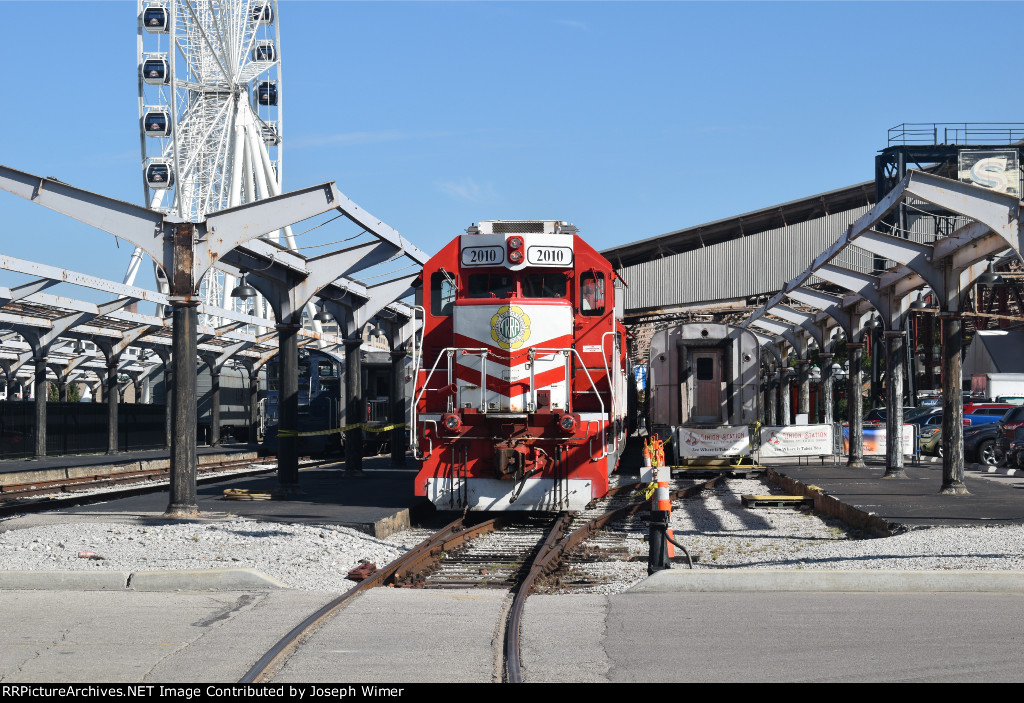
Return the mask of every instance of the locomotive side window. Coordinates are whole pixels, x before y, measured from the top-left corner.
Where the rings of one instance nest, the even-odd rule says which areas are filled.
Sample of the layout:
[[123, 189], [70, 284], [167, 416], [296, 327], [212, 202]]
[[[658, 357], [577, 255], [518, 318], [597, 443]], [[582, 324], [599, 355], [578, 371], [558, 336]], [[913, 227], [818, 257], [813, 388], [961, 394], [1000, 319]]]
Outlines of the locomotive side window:
[[542, 272], [540, 273], [530, 273], [524, 276], [522, 281], [523, 289], [523, 296], [529, 298], [566, 298], [566, 278], [564, 274], [559, 272]]
[[603, 273], [588, 272], [581, 275], [580, 280], [579, 311], [586, 316], [596, 316], [602, 314], [605, 308], [605, 282]]
[[514, 282], [511, 275], [494, 273], [475, 273], [468, 276], [468, 290], [467, 294], [469, 298], [495, 298], [502, 299], [510, 297], [514, 287]]
[[431, 314], [438, 316], [451, 316], [453, 312], [456, 290], [453, 278], [444, 271], [438, 271], [431, 275]]

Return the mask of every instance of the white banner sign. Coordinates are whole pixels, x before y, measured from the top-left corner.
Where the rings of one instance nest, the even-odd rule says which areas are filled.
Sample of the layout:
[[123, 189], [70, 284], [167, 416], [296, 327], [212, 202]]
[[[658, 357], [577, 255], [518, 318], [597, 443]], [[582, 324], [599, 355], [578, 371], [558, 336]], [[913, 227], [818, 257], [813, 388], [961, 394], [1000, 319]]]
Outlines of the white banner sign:
[[731, 427], [700, 428], [675, 427], [676, 452], [679, 457], [730, 456], [745, 456], [750, 454], [750, 445], [749, 428], [745, 426], [729, 426]]
[[832, 425], [824, 424], [822, 425], [807, 425], [768, 427], [761, 427], [759, 453], [762, 458], [833, 455], [834, 450]]
[[[879, 426], [871, 427], [864, 426], [863, 431], [863, 439], [862, 443], [864, 456], [886, 456], [886, 430], [884, 425]], [[905, 424], [902, 428], [903, 455], [914, 455], [914, 426]], [[843, 430], [842, 448], [844, 453], [849, 453], [849, 426], [844, 423]]]

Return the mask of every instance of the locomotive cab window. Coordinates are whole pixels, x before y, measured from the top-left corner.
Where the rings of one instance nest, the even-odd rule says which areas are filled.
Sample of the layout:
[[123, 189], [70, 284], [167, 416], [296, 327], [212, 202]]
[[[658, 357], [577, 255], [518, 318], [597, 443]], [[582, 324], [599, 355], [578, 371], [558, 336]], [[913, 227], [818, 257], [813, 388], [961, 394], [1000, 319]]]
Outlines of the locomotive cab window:
[[528, 273], [522, 278], [523, 296], [527, 298], [566, 298], [566, 278], [564, 273], [558, 272]]
[[431, 313], [435, 316], [452, 316], [453, 308], [456, 295], [456, 288], [453, 277], [445, 271], [439, 271], [431, 274]]
[[586, 316], [594, 316], [602, 314], [605, 308], [605, 282], [603, 273], [588, 272], [580, 275], [579, 312]]
[[511, 297], [515, 285], [511, 275], [503, 273], [475, 273], [468, 276], [468, 289], [467, 294], [469, 298], [491, 298], [502, 299]]

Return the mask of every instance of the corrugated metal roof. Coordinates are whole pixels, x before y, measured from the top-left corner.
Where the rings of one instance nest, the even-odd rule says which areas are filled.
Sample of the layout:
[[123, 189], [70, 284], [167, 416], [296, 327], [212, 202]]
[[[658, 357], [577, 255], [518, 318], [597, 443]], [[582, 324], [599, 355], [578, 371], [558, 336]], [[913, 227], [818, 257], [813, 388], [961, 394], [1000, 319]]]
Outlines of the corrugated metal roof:
[[875, 200], [875, 182], [869, 181], [727, 218], [682, 229], [603, 250], [599, 252], [620, 269], [647, 261], [659, 256], [676, 254], [777, 228], [783, 228], [866, 205], [873, 205]]
[[[816, 256], [835, 242], [855, 220], [870, 209], [870, 204], [795, 224], [748, 235], [738, 239], [626, 267], [619, 272], [629, 287], [625, 291], [626, 310], [654, 309], [694, 303], [741, 298], [778, 291], [784, 283], [806, 269]], [[862, 255], [844, 253], [836, 263], [863, 271], [871, 271], [871, 255], [866, 252]]]

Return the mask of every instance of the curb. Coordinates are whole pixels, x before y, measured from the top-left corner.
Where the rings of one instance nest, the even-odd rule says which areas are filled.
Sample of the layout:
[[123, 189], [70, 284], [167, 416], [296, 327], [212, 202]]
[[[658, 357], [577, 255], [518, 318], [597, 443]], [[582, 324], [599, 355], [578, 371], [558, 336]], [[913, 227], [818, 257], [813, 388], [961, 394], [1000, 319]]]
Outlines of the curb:
[[970, 468], [981, 473], [1005, 475], [1010, 477], [1017, 476], [1024, 476], [1024, 469], [1017, 469], [1006, 467], [998, 467], [992, 465], [973, 463]]
[[730, 592], [848, 592], [893, 593], [981, 592], [1024, 593], [1024, 571], [895, 571], [873, 570], [832, 571], [820, 570], [754, 570], [744, 569], [708, 570], [668, 569], [654, 574], [625, 593]]
[[899, 530], [899, 525], [890, 523], [873, 513], [869, 513], [844, 503], [836, 498], [818, 489], [814, 489], [773, 469], [767, 469], [766, 474], [767, 479], [789, 493], [813, 499], [815, 512], [838, 519], [855, 528], [863, 530], [876, 537], [890, 537]]
[[287, 585], [254, 569], [244, 568], [229, 569], [200, 569], [132, 572], [108, 571], [0, 571], [0, 590], [86, 590], [135, 591], [222, 590], [247, 590], [288, 589]]

